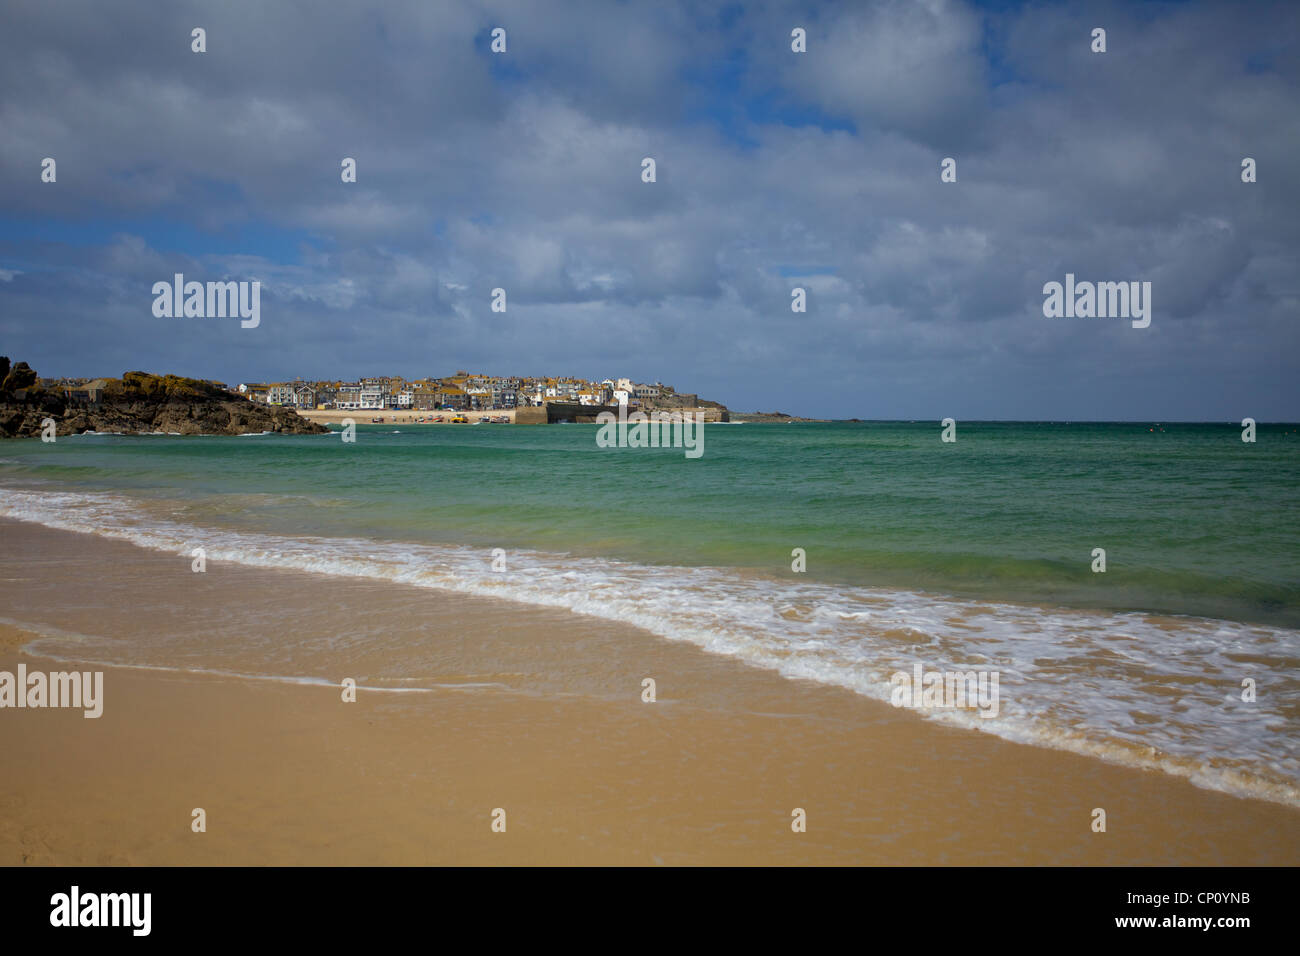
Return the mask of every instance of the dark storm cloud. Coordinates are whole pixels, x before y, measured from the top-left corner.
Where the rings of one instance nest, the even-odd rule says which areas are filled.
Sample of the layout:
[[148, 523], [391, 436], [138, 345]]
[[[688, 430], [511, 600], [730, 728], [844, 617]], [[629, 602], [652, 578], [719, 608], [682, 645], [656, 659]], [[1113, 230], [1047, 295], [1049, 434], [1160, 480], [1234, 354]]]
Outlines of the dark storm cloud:
[[[8, 10], [0, 47], [0, 326], [4, 350], [49, 374], [103, 374], [138, 366], [236, 380], [373, 373], [438, 374], [457, 368], [661, 379], [741, 407], [860, 417], [1298, 418], [1296, 220], [1297, 15], [1289, 5], [1041, 6], [993, 13], [967, 4], [903, 1], [866, 4], [405, 3], [306, 7], [275, 3], [140, 5], [30, 4]], [[173, 275], [263, 281], [262, 326], [152, 317], [150, 286]], [[1144, 331], [1117, 320], [1045, 320], [1041, 286], [1068, 273], [1092, 280], [1151, 280], [1155, 319]], [[508, 29], [509, 53], [495, 58], [486, 47], [493, 26]], [[1259, 161], [1260, 182], [1240, 183], [1241, 157]], [[789, 311], [793, 286], [809, 290], [808, 314]], [[58, 159], [58, 183], [38, 181], [43, 156]], [[340, 183], [339, 160], [357, 158], [358, 183]], [[1093, 26], [1108, 30], [1108, 53], [1088, 51]], [[792, 27], [808, 29], [808, 53], [790, 53]], [[189, 52], [193, 26], [208, 30], [208, 53]], [[657, 159], [658, 183], [640, 182], [641, 157]], [[939, 161], [957, 159], [958, 183], [939, 182]], [[507, 289], [509, 312], [489, 312], [494, 287]]]

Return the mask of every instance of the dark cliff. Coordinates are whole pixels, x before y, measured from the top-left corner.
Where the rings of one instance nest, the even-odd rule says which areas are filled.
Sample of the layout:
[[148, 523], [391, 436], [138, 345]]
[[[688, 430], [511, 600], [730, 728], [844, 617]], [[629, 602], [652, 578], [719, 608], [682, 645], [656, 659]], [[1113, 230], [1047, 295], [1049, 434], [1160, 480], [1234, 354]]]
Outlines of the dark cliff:
[[77, 434], [88, 431], [134, 433], [164, 432], [185, 435], [232, 435], [261, 432], [304, 434], [324, 433], [329, 430], [298, 416], [292, 409], [260, 405], [228, 392], [210, 382], [170, 375], [157, 376], [141, 372], [128, 372], [119, 379], [103, 379], [84, 385], [43, 387], [26, 363], [18, 362], [10, 369], [8, 359], [0, 356], [0, 437], [40, 437], [43, 419], [54, 419], [56, 435]]

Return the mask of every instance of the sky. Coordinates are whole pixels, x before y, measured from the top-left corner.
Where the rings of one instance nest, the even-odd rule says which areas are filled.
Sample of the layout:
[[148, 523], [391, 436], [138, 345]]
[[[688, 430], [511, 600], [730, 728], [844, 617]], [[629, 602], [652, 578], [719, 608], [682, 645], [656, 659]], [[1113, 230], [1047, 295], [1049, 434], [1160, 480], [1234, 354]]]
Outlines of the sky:
[[[862, 419], [1300, 421], [1300, 183], [1300, 4], [1241, 3], [676, 2], [281, 2], [0, 2], [0, 31], [0, 351], [48, 376], [113, 376], [135, 369], [236, 382], [442, 375], [457, 371], [660, 381], [741, 410]], [[1151, 325], [1140, 329], [1124, 318], [1046, 318], [1043, 286], [1070, 273], [1079, 281], [1151, 282]], [[153, 285], [178, 273], [188, 281], [260, 281], [260, 325], [243, 329], [237, 318], [155, 317]], [[343, 158], [356, 159], [356, 182], [341, 181]], [[792, 312], [792, 289], [806, 290], [806, 312]], [[192, 51], [194, 27], [206, 30], [206, 53]], [[494, 288], [506, 290], [506, 312], [491, 311]], [[491, 51], [493, 29], [505, 29], [506, 52]], [[1241, 181], [1245, 157], [1256, 160], [1256, 182]], [[940, 181], [945, 158], [955, 159], [956, 182]], [[44, 158], [56, 160], [56, 181], [41, 181]], [[792, 51], [793, 29], [806, 31], [806, 53]], [[1105, 29], [1106, 52], [1092, 52], [1094, 28]], [[643, 158], [655, 159], [655, 182], [643, 182]]]

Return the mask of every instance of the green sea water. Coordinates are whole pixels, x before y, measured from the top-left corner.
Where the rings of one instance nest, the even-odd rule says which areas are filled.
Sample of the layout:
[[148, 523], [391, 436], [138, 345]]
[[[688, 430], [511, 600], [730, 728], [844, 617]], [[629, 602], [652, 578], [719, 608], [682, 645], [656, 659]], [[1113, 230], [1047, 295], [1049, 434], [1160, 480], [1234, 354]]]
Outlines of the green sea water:
[[[678, 449], [601, 449], [594, 444], [595, 426], [358, 426], [356, 443], [314, 436], [219, 438], [97, 436], [0, 445], [0, 480], [72, 490], [112, 491], [173, 502], [195, 521], [245, 530], [533, 549], [662, 565], [735, 567], [788, 573], [793, 548], [805, 549], [809, 580], [932, 589], [975, 597], [1199, 615], [1300, 627], [1300, 429], [1261, 425], [1256, 443], [1242, 442], [1240, 426], [1220, 424], [960, 423], [956, 442], [941, 443], [938, 423], [761, 424], [707, 426], [704, 457], [691, 461]], [[1095, 548], [1105, 549], [1106, 573], [1093, 572]]]

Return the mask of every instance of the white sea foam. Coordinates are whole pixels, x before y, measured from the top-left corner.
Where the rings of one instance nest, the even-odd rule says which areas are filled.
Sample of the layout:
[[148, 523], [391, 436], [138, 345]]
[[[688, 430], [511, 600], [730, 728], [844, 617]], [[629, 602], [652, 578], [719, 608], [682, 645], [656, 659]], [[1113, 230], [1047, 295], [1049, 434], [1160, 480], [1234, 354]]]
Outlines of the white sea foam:
[[[765, 578], [724, 568], [665, 567], [513, 550], [508, 574], [494, 573], [489, 549], [343, 538], [293, 537], [194, 527], [155, 517], [124, 496], [98, 493], [40, 493], [6, 490], [0, 500], [0, 515], [67, 530], [96, 534], [186, 556], [196, 545], [205, 548], [208, 560], [396, 582], [554, 607], [632, 625], [793, 677], [841, 687], [880, 701], [889, 700], [891, 674], [920, 662], [932, 670], [999, 670], [1001, 677], [1001, 715], [989, 721], [962, 711], [930, 711], [926, 716], [1021, 742], [1057, 748], [1177, 775], [1205, 787], [1300, 806], [1300, 744], [1290, 717], [1300, 696], [1300, 680], [1287, 670], [1300, 655], [1300, 631], [1211, 619], [1100, 612], [973, 601], [914, 591], [825, 585], [794, 579]], [[1257, 703], [1242, 703], [1240, 685], [1243, 677], [1254, 677], [1261, 686]]]

